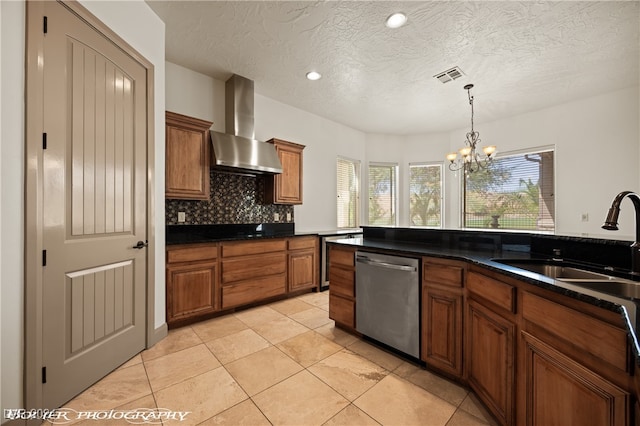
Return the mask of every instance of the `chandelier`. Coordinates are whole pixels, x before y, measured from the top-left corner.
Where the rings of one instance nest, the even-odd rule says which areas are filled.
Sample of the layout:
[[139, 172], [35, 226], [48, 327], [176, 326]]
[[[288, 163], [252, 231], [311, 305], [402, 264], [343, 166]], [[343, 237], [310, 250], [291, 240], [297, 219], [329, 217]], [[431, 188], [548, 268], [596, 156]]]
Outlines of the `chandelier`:
[[[466, 134], [465, 146], [457, 152], [447, 154], [446, 158], [450, 161], [449, 168], [452, 172], [464, 169], [465, 174], [473, 173], [488, 166], [493, 159], [492, 155], [496, 152], [496, 146], [487, 146], [483, 148], [484, 155], [480, 154], [476, 151], [476, 146], [480, 141], [479, 132], [474, 130], [474, 114], [473, 103], [474, 97], [470, 94], [470, 90], [475, 86], [472, 84], [468, 84], [463, 87], [468, 93], [469, 104], [471, 105], [471, 131]], [[458, 152], [460, 156], [458, 159]]]

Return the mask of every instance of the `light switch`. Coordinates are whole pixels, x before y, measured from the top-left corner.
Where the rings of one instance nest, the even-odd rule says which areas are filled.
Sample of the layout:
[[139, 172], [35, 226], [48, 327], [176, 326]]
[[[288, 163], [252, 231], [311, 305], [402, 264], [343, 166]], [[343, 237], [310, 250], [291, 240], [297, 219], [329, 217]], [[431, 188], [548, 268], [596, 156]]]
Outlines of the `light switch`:
[[178, 212], [178, 220], [177, 218], [178, 223], [184, 223], [186, 219], [186, 215], [185, 212]]
[[289, 212], [287, 212], [286, 217], [287, 222], [290, 222], [291, 220], [291, 213]]
[[277, 222], [280, 220], [279, 215], [280, 214], [276, 212], [275, 214], [274, 212], [274, 221]]

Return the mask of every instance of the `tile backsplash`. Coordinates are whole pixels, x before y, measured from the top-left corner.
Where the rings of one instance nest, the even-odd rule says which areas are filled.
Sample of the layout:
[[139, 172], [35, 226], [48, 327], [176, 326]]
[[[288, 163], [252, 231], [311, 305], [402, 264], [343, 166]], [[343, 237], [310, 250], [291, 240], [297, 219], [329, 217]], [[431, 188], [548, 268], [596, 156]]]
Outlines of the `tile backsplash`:
[[210, 184], [211, 192], [209, 200], [183, 200], [169, 199], [165, 200], [165, 211], [166, 225], [179, 225], [184, 223], [178, 223], [178, 212], [185, 212], [185, 224], [198, 225], [221, 224], [266, 223], [273, 223], [275, 212], [279, 215], [279, 222], [286, 222], [288, 212], [291, 216], [291, 222], [293, 222], [294, 206], [268, 204], [264, 204], [264, 183], [261, 177], [210, 171]]

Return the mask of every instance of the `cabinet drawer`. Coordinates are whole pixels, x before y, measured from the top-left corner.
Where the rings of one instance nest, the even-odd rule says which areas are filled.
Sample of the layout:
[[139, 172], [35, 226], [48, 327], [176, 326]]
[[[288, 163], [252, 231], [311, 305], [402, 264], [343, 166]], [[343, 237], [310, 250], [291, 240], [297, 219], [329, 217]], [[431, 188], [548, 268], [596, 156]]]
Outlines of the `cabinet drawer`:
[[454, 287], [463, 287], [463, 273], [464, 269], [462, 267], [442, 264], [437, 264], [425, 261], [423, 264], [423, 281], [426, 283], [451, 286]]
[[329, 247], [330, 252], [329, 256], [331, 264], [337, 264], [345, 266], [354, 267], [355, 265], [355, 250], [349, 249], [338, 248], [334, 246]]
[[258, 241], [252, 241], [230, 242], [222, 243], [222, 257], [244, 256], [249, 255], [267, 253], [286, 250], [286, 240], [282, 239], [268, 239], [270, 240]]
[[277, 275], [259, 278], [223, 286], [222, 289], [222, 308], [224, 309], [236, 306], [247, 304], [275, 296], [285, 294], [286, 290], [286, 274]]
[[466, 283], [468, 291], [473, 293], [496, 305], [513, 313], [515, 313], [515, 288], [510, 285], [483, 275], [472, 271], [467, 274], [467, 281]]
[[301, 237], [293, 238], [288, 240], [288, 250], [295, 250], [309, 248], [313, 249], [316, 248], [317, 237]]
[[227, 259], [222, 261], [222, 283], [225, 284], [241, 280], [261, 278], [269, 275], [284, 274], [286, 270], [286, 266], [287, 258], [285, 252], [281, 253], [267, 254], [259, 256], [244, 257], [235, 259]]
[[355, 297], [355, 271], [333, 266], [330, 270], [329, 277], [331, 293], [334, 294], [339, 294], [348, 297]]
[[355, 302], [351, 300], [340, 297], [330, 293], [329, 313], [329, 317], [337, 323], [353, 328], [355, 328]]
[[563, 340], [569, 339], [570, 344], [594, 355], [606, 362], [624, 371], [628, 371], [627, 346], [627, 339], [625, 331], [591, 316], [535, 295], [525, 292], [523, 293], [522, 310], [523, 318], [545, 329], [552, 334]]
[[187, 247], [173, 248], [167, 249], [167, 263], [187, 262], [204, 260], [217, 259], [217, 245], [213, 244], [213, 245]]

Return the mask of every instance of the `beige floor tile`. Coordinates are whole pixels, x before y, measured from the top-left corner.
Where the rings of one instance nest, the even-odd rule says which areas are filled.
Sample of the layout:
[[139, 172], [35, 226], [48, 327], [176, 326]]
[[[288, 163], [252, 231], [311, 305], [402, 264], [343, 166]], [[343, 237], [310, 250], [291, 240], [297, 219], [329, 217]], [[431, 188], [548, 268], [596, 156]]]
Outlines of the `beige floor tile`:
[[247, 395], [223, 367], [219, 367], [166, 388], [154, 393], [158, 406], [177, 411], [189, 411], [187, 418], [180, 424], [189, 425], [195, 425], [224, 411], [247, 399]]
[[204, 344], [185, 349], [145, 362], [145, 365], [150, 384], [154, 392], [187, 379], [219, 367], [221, 364]]
[[280, 349], [304, 367], [307, 367], [341, 350], [341, 346], [313, 331], [309, 331], [305, 333], [300, 334], [277, 345]]
[[301, 366], [275, 347], [270, 347], [230, 363], [224, 366], [234, 378], [250, 396], [254, 395], [302, 370]]
[[271, 346], [269, 342], [249, 328], [245, 330], [207, 342], [207, 347], [213, 352], [216, 357], [222, 364], [226, 364]]
[[103, 410], [112, 409], [151, 394], [151, 388], [143, 364], [137, 364], [124, 369], [119, 369], [111, 373], [94, 385], [69, 402], [65, 407], [80, 411], [93, 410]]
[[250, 399], [248, 399], [233, 407], [203, 422], [199, 426], [227, 425], [232, 426], [270, 426], [271, 424]]
[[140, 353], [139, 353], [124, 363], [119, 367], [117, 368], [120, 369], [127, 368], [134, 365], [142, 363], [142, 357]]
[[360, 409], [351, 404], [334, 416], [322, 426], [375, 426], [380, 424], [374, 420]]
[[403, 361], [401, 358], [370, 343], [362, 340], [358, 340], [348, 346], [347, 349], [357, 353], [388, 370], [389, 371], [395, 370]]
[[257, 325], [253, 327], [254, 331], [255, 331], [274, 345], [308, 331], [310, 329], [287, 317], [283, 316], [282, 317], [268, 322]]
[[315, 329], [314, 330], [338, 344], [345, 347], [353, 343], [359, 338], [336, 327], [333, 322], [322, 326]]
[[260, 306], [235, 313], [234, 316], [248, 326], [251, 327], [284, 317], [283, 314], [275, 310], [268, 306]]
[[265, 415], [271, 423], [279, 425], [321, 425], [349, 404], [347, 400], [313, 375], [306, 371], [303, 371], [253, 397], [253, 401]]
[[290, 315], [288, 316], [293, 319], [309, 328], [313, 329], [333, 322], [333, 320], [329, 319], [328, 312], [317, 307], [311, 307], [313, 308]]
[[400, 376], [456, 406], [459, 406], [468, 394], [468, 390], [457, 384], [420, 367], [406, 363], [414, 368], [406, 372], [402, 365], [393, 372]]
[[329, 303], [329, 291], [322, 292], [315, 292], [307, 293], [298, 297], [298, 299], [315, 306], [319, 306], [324, 305]]
[[467, 396], [460, 405], [459, 408], [479, 419], [484, 422], [493, 425], [497, 424], [492, 416], [478, 399], [476, 395], [472, 392], [469, 392]]
[[456, 410], [456, 407], [415, 385], [395, 375], [391, 374], [383, 379], [360, 397], [354, 401], [355, 405], [381, 424], [433, 426], [444, 426]]
[[177, 328], [179, 329], [170, 330], [167, 336], [152, 347], [142, 352], [142, 360], [147, 361], [184, 349], [201, 344], [202, 340], [195, 333], [191, 327]]
[[329, 305], [327, 302], [326, 304], [318, 305], [319, 308], [324, 310], [328, 312], [329, 310]]
[[353, 401], [385, 377], [388, 373], [385, 369], [374, 363], [348, 350], [343, 350], [327, 358], [308, 368], [310, 372], [322, 380], [350, 401]]
[[449, 421], [446, 426], [485, 426], [489, 424], [468, 413], [460, 409], [458, 409]]
[[203, 322], [198, 323], [191, 326], [193, 330], [203, 342], [208, 342], [208, 341], [241, 331], [248, 328], [248, 326], [233, 315], [228, 315], [222, 317], [216, 318]]
[[270, 304], [269, 306], [273, 309], [285, 315], [290, 315], [302, 311], [310, 309], [314, 306], [296, 298], [292, 298]]

